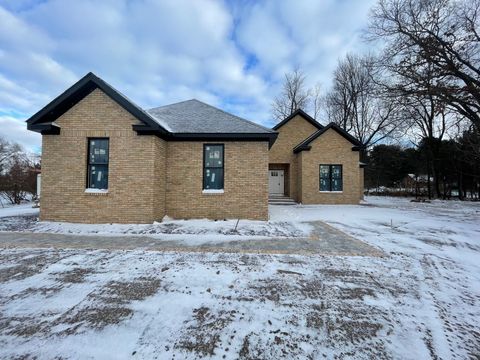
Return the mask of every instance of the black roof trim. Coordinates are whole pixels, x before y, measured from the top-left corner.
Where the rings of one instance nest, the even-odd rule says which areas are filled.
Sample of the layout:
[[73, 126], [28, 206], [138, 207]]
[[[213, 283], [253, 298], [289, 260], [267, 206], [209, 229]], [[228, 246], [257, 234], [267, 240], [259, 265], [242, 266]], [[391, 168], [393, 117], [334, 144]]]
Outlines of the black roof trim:
[[311, 148], [310, 143], [316, 139], [328, 130], [330, 129], [334, 130], [347, 140], [353, 144], [352, 151], [359, 151], [364, 149], [364, 145], [350, 134], [335, 123], [331, 122], [331, 123], [314, 133], [299, 144], [293, 149], [293, 153], [298, 153], [302, 151], [309, 151]]
[[43, 124], [33, 124], [29, 129], [40, 133], [43, 135], [59, 135], [60, 133], [60, 128], [58, 125], [51, 123], [47, 123]]
[[[241, 141], [268, 141], [271, 148], [279, 133], [263, 128], [269, 132], [257, 133], [172, 133], [163, 127], [150, 115], [93, 73], [90, 72], [53, 100], [29, 119], [27, 121], [27, 129], [33, 131], [43, 134], [52, 134], [59, 135], [61, 128], [53, 122], [97, 88], [101, 90], [136, 118], [142, 122], [142, 124], [133, 124], [132, 129], [140, 135], [155, 135], [166, 140], [177, 141], [185, 140], [186, 141], [234, 140]], [[263, 127], [255, 123], [251, 123], [261, 128]]]
[[31, 117], [27, 121], [27, 129], [34, 131], [41, 132], [39, 127], [34, 125], [43, 124], [51, 124], [68, 110], [94, 90], [99, 88], [122, 107], [139, 120], [152, 129], [163, 134], [168, 132], [156, 122], [153, 118], [127, 98], [104, 81], [91, 72], [90, 72]]
[[141, 125], [133, 125], [133, 130], [136, 131], [138, 135], [156, 135], [168, 141], [269, 141], [269, 149], [276, 140], [278, 133], [170, 133], [167, 135], [162, 135], [148, 127]]
[[299, 115], [302, 117], [318, 129], [320, 130], [324, 127], [319, 123], [312, 117], [302, 110], [300, 109], [299, 109], [295, 111], [289, 116], [279, 123], [275, 125], [272, 129], [277, 130], [288, 122], [296, 116]]

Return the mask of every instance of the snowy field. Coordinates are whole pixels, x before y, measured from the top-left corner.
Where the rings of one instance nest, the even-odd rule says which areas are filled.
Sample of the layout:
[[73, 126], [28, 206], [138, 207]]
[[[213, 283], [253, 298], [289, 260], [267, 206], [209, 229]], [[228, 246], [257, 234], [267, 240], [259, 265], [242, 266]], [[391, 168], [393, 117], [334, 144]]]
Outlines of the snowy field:
[[479, 359], [480, 348], [480, 203], [456, 202], [411, 203], [407, 200], [370, 197], [362, 206], [271, 206], [271, 221], [298, 224], [321, 220], [386, 252], [385, 257], [359, 257], [244, 254], [38, 249], [0, 249], [0, 358], [26, 358], [171, 359], [223, 358], [230, 359], [328, 359], [339, 358], [372, 359]]

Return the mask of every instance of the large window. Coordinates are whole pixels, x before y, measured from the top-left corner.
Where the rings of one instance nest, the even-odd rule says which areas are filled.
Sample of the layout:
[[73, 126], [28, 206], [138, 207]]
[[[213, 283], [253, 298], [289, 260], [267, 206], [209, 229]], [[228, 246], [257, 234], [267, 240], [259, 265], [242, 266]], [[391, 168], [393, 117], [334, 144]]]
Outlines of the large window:
[[224, 144], [204, 144], [204, 163], [203, 190], [222, 190], [224, 187]]
[[108, 174], [109, 152], [109, 139], [105, 138], [90, 138], [88, 141], [88, 148], [87, 173], [88, 171], [87, 180], [87, 188], [92, 189], [100, 189], [104, 190], [108, 189]]
[[343, 191], [342, 170], [342, 165], [320, 165], [320, 191]]

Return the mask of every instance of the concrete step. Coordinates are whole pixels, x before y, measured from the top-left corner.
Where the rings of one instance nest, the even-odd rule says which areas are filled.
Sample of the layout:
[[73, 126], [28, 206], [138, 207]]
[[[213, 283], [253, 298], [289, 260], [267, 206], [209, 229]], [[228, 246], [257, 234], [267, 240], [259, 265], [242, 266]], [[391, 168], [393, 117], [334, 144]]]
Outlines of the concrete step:
[[285, 196], [270, 196], [269, 199], [269, 204], [274, 205], [295, 205], [296, 203], [294, 200]]
[[298, 203], [292, 202], [269, 202], [269, 205], [286, 205], [290, 206], [295, 205]]

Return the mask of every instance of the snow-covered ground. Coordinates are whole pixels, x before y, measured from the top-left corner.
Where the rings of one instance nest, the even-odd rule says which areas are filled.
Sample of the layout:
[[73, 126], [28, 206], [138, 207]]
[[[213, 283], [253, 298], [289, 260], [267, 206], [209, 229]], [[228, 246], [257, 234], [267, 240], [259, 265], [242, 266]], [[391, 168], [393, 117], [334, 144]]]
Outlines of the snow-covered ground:
[[0, 209], [0, 231], [24, 231], [28, 232], [94, 236], [127, 236], [138, 235], [167, 240], [180, 240], [189, 244], [200, 244], [206, 241], [211, 242], [220, 242], [228, 240], [240, 240], [247, 237], [251, 239], [297, 237], [307, 237], [313, 227], [303, 222], [286, 219], [278, 221], [228, 220], [222, 220], [216, 221], [204, 219], [184, 220], [176, 220], [165, 217], [162, 222], [156, 222], [152, 224], [83, 224], [62, 222], [36, 221], [40, 209], [32, 209], [31, 204], [24, 204]]
[[113, 235], [117, 236], [140, 235], [170, 240], [177, 239], [182, 239], [190, 243], [194, 243], [198, 240], [223, 241], [227, 238], [235, 239], [269, 237], [298, 237], [307, 236], [312, 227], [299, 221], [264, 221], [242, 220], [223, 220], [216, 221], [204, 219], [176, 220], [166, 218], [161, 222], [150, 224], [79, 224], [55, 222], [37, 222], [27, 231], [47, 233], [90, 235]]
[[433, 252], [437, 255], [448, 254], [464, 261], [471, 255], [471, 249], [480, 250], [480, 202], [467, 202], [434, 200], [430, 203], [422, 203], [412, 202], [407, 198], [376, 197], [372, 196], [366, 198], [362, 205], [317, 205], [301, 206], [293, 208], [287, 206], [270, 208], [270, 221], [285, 221], [289, 219], [293, 222], [305, 222], [319, 220], [323, 221], [349, 234], [389, 252], [400, 250], [416, 254], [429, 254]]
[[33, 208], [33, 203], [29, 202], [23, 203], [19, 205], [14, 205], [7, 203], [6, 204], [3, 200], [1, 207], [0, 205], [0, 218], [16, 216], [23, 215], [38, 215], [39, 211], [39, 209], [37, 208]]
[[276, 222], [291, 221], [295, 223], [322, 220], [384, 251], [385, 257], [271, 255], [80, 250], [30, 249], [5, 249], [0, 251], [0, 358], [37, 357], [41, 359], [60, 358], [143, 359], [158, 358], [295, 359], [351, 358], [372, 359], [478, 358], [480, 349], [480, 203], [456, 202], [411, 203], [407, 200], [369, 197], [365, 204], [357, 206], [271, 206], [271, 221]]

